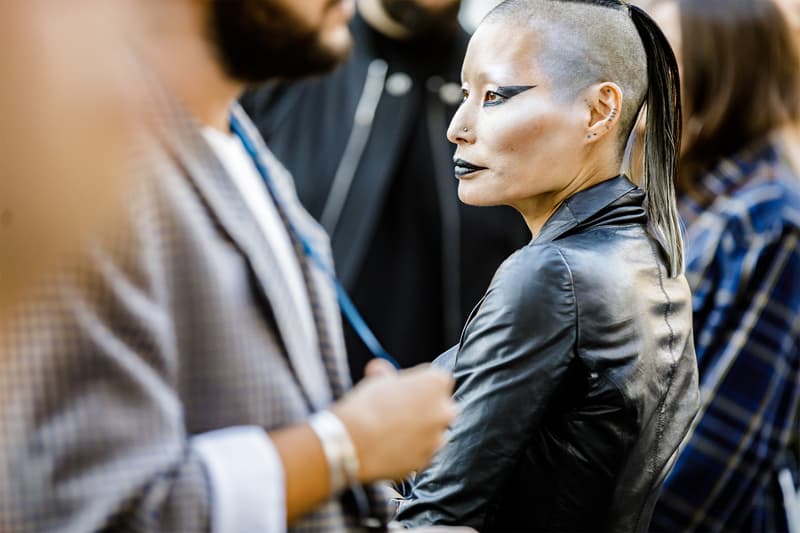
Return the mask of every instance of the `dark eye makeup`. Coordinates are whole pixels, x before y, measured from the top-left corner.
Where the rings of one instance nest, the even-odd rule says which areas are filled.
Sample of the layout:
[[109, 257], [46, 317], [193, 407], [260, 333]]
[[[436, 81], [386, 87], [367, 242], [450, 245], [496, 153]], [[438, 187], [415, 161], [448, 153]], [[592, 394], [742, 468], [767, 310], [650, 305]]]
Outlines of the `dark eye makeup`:
[[536, 87], [536, 85], [520, 85], [518, 86], [506, 86], [498, 87], [494, 92], [507, 99], [511, 98], [521, 93]]
[[[536, 87], [536, 85], [516, 85], [514, 86], [503, 86], [499, 87], [493, 91], [487, 91], [484, 96], [483, 106], [486, 107], [498, 105], [511, 98], [521, 93]], [[462, 102], [468, 98], [469, 93], [466, 89], [462, 89]]]

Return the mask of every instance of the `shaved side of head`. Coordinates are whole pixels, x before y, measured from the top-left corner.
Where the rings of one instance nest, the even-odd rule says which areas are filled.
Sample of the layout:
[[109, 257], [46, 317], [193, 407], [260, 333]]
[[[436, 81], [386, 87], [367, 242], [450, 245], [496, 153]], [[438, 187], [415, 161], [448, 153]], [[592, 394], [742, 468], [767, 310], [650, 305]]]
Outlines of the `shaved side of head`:
[[647, 93], [647, 57], [641, 38], [625, 6], [616, 1], [588, 3], [580, 0], [505, 0], [484, 18], [484, 24], [497, 23], [527, 28], [543, 38], [544, 47], [536, 60], [544, 73], [550, 77], [555, 96], [566, 101], [573, 99], [586, 88], [596, 83], [614, 82], [622, 89], [623, 101], [620, 117], [620, 133], [622, 142], [628, 138]]

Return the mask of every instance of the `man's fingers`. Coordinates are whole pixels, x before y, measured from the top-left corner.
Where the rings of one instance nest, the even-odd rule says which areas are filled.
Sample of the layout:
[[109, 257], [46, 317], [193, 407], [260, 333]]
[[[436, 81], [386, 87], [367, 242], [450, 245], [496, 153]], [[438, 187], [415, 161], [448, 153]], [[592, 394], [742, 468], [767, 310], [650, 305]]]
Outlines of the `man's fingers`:
[[365, 366], [365, 378], [370, 378], [395, 375], [397, 371], [391, 363], [383, 359], [374, 358]]

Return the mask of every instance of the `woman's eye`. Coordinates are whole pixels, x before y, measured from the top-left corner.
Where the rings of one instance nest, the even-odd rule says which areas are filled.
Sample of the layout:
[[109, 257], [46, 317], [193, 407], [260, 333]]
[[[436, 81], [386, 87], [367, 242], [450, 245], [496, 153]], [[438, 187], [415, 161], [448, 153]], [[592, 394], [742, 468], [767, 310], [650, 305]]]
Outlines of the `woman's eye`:
[[505, 98], [498, 93], [491, 91], [487, 91], [484, 98], [484, 105], [495, 105], [501, 103]]
[[462, 103], [466, 101], [467, 100], [469, 96], [469, 92], [465, 89], [462, 89]]

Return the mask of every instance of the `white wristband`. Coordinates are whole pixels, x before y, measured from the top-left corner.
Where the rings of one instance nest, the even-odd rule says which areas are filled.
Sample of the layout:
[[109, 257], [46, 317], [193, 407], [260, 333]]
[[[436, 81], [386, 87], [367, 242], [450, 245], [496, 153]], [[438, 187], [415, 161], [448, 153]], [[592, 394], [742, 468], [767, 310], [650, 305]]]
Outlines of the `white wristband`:
[[325, 456], [329, 466], [331, 491], [336, 493], [358, 482], [359, 463], [355, 448], [346, 427], [336, 415], [326, 410], [314, 414], [309, 420], [310, 426], [320, 440]]

